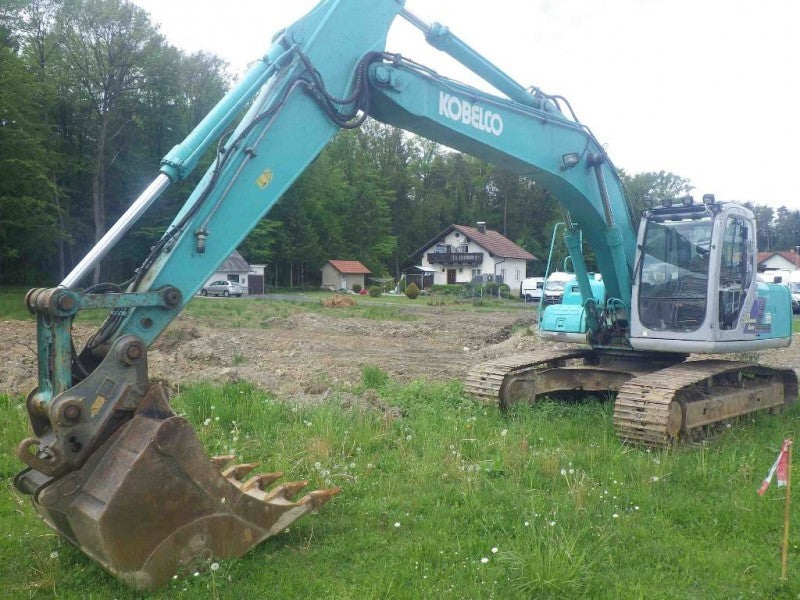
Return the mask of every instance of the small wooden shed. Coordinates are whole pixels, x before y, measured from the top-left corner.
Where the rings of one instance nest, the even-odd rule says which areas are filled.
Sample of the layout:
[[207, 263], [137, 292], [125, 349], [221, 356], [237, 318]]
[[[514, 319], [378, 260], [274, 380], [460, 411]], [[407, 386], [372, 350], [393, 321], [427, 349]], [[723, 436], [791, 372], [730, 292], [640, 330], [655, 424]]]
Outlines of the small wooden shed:
[[322, 285], [332, 287], [335, 289], [352, 289], [355, 284], [365, 287], [365, 276], [372, 273], [365, 266], [358, 261], [336, 260], [330, 260], [321, 268], [322, 276]]

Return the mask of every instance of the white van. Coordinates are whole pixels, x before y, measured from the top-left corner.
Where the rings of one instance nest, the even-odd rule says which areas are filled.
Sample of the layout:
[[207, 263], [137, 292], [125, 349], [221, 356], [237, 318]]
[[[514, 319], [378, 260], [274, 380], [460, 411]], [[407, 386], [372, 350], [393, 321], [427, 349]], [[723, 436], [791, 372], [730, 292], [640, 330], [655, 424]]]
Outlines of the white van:
[[538, 302], [542, 299], [545, 277], [531, 277], [523, 280], [520, 285], [520, 299], [521, 299], [527, 302]]

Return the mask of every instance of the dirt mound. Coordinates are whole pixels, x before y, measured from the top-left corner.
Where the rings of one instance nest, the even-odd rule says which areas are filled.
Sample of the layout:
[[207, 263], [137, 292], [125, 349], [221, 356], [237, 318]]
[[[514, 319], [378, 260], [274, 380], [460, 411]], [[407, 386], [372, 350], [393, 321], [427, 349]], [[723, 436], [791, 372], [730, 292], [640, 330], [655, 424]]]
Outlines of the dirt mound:
[[337, 294], [330, 298], [325, 299], [321, 301], [322, 306], [329, 308], [338, 307], [352, 307], [357, 305], [356, 301], [349, 297]]

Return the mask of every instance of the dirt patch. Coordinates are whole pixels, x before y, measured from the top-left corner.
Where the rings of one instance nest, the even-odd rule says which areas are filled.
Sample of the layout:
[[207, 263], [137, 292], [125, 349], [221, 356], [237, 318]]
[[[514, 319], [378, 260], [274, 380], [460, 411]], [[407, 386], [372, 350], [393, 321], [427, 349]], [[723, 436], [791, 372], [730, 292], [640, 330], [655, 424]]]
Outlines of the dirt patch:
[[[271, 317], [267, 328], [220, 328], [186, 317], [178, 318], [148, 352], [150, 377], [166, 382], [173, 390], [200, 381], [226, 382], [247, 381], [280, 397], [299, 402], [317, 402], [328, 397], [333, 389], [345, 393], [359, 384], [363, 367], [377, 366], [399, 381], [461, 379], [474, 364], [515, 353], [564, 346], [541, 340], [535, 333], [532, 319], [517, 311], [477, 312], [434, 307], [410, 310], [415, 319], [406, 321], [376, 320], [304, 312], [285, 317]], [[0, 355], [4, 358], [0, 374], [0, 393], [26, 395], [36, 384], [35, 324], [30, 321], [1, 321], [0, 326]], [[796, 368], [800, 362], [800, 340], [797, 336], [791, 348], [760, 352], [752, 357], [767, 365]], [[78, 324], [75, 328], [76, 345], [93, 333], [96, 327]], [[357, 394], [351, 399], [354, 405], [371, 405], [370, 399]]]
[[357, 305], [355, 300], [346, 296], [341, 295], [337, 294], [332, 297], [325, 299], [321, 301], [322, 306], [329, 308], [342, 307], [352, 307]]
[[[271, 317], [267, 328], [222, 328], [184, 316], [178, 318], [149, 350], [149, 372], [151, 377], [165, 382], [174, 390], [197, 381], [229, 382], [248, 381], [267, 391], [288, 399], [311, 401], [325, 395], [331, 389], [346, 390], [359, 384], [363, 367], [378, 366], [396, 380], [409, 381], [417, 379], [444, 380], [461, 378], [471, 366], [485, 359], [486, 339], [498, 331], [510, 327], [519, 319], [519, 312], [477, 312], [428, 307], [408, 311], [414, 320], [378, 320], [303, 312], [284, 317]], [[0, 350], [4, 363], [0, 376], [0, 393], [27, 394], [36, 384], [35, 323], [28, 321], [1, 321], [0, 326]], [[96, 328], [78, 323], [73, 330], [77, 345], [92, 334]]]

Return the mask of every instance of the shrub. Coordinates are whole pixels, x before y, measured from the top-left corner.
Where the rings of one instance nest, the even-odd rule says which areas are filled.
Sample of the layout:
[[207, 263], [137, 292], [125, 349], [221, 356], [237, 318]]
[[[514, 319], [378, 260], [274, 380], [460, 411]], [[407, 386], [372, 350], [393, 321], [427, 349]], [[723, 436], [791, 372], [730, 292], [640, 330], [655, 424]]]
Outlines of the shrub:
[[505, 284], [501, 284], [498, 289], [498, 296], [502, 298], [506, 298], [506, 299], [510, 297], [510, 288], [509, 286]]
[[461, 294], [463, 286], [459, 284], [439, 284], [431, 286], [431, 292], [438, 294], [447, 295]]
[[497, 296], [500, 285], [495, 282], [488, 282], [483, 285], [483, 294], [489, 296]]
[[414, 300], [419, 296], [420, 292], [419, 288], [415, 283], [411, 283], [406, 287], [405, 291], [405, 295], [410, 299]]
[[369, 288], [369, 295], [376, 298], [381, 296], [382, 294], [382, 290], [381, 286], [377, 285], [374, 285]]
[[362, 289], [362, 285], [355, 283], [354, 285], [353, 283], [352, 289], [356, 294], [360, 293], [361, 289]]

